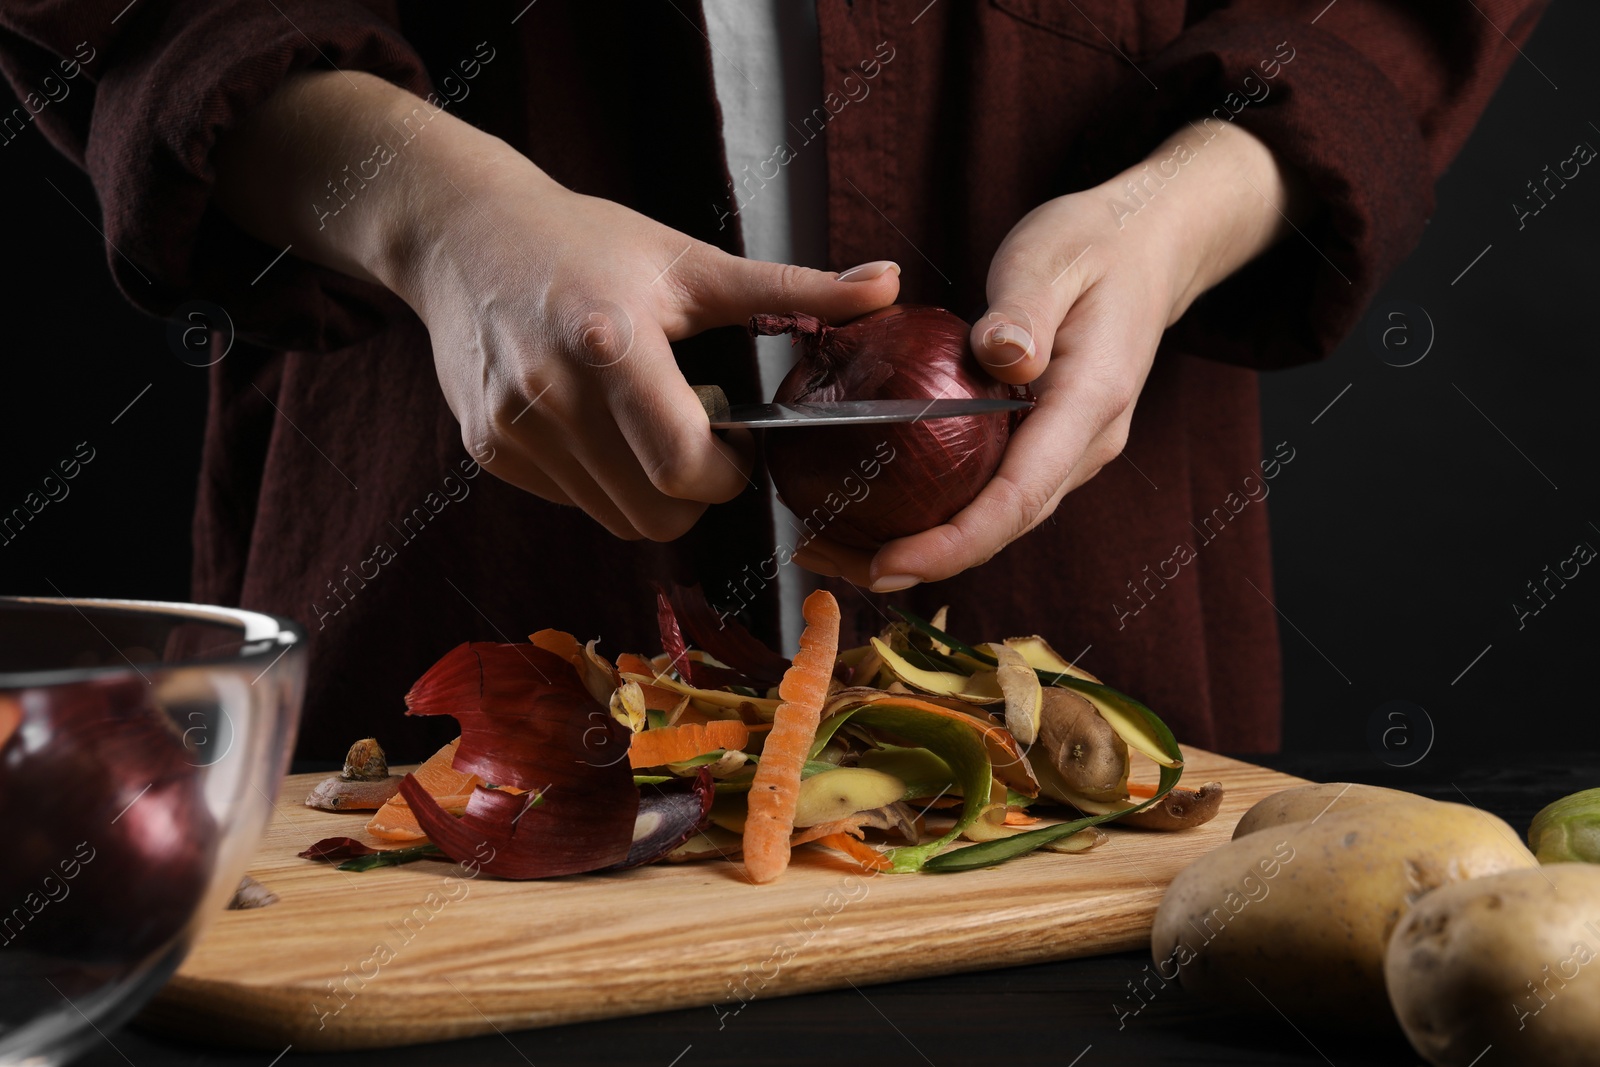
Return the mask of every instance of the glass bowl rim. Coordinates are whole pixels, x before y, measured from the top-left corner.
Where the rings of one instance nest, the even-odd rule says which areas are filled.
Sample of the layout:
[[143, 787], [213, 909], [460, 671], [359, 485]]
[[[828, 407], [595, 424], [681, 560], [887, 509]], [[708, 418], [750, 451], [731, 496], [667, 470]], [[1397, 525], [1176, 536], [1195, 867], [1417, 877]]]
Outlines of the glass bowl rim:
[[[181, 668], [212, 669], [225, 666], [252, 665], [267, 661], [262, 673], [290, 651], [307, 643], [306, 631], [298, 622], [285, 617], [239, 608], [195, 603], [133, 599], [15, 596], [0, 596], [0, 610], [9, 605], [66, 606], [82, 613], [82, 606], [136, 614], [178, 616], [188, 620], [243, 629], [243, 646], [236, 655], [220, 658], [179, 660], [145, 665], [163, 672]], [[42, 669], [26, 671], [0, 671], [0, 691], [48, 687], [127, 677], [145, 677], [142, 670], [130, 663]]]

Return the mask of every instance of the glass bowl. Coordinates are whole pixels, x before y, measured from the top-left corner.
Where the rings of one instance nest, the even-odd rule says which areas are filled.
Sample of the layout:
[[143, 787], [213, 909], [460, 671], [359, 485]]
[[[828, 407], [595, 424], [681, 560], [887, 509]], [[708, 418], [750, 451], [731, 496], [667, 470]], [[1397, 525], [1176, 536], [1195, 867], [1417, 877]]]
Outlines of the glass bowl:
[[60, 1065], [136, 1012], [177, 968], [209, 919], [228, 904], [266, 826], [293, 748], [305, 681], [305, 634], [292, 621], [238, 609], [142, 601], [0, 598], [0, 1065]]

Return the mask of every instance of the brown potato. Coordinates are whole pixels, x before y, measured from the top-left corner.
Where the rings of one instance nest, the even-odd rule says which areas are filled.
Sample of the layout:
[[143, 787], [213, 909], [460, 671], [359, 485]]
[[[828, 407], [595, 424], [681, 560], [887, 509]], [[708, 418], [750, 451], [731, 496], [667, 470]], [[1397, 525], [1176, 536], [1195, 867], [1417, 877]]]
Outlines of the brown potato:
[[1324, 813], [1341, 813], [1375, 802], [1412, 800], [1432, 802], [1428, 797], [1378, 786], [1336, 782], [1332, 783], [1313, 783], [1280, 791], [1259, 801], [1244, 814], [1233, 833], [1235, 839], [1265, 828], [1313, 819]]
[[1151, 948], [1163, 980], [1179, 979], [1185, 990], [1268, 1014], [1281, 1011], [1302, 1026], [1319, 1021], [1389, 1028], [1395, 1025], [1383, 984], [1384, 953], [1391, 931], [1414, 902], [1439, 885], [1535, 864], [1532, 856], [1505, 822], [1469, 806], [1444, 802], [1377, 804], [1266, 829], [1232, 840], [1188, 866], [1171, 884], [1156, 914]]
[[1444, 887], [1421, 900], [1398, 924], [1385, 956], [1385, 976], [1391, 1004], [1414, 1048], [1436, 1066], [1455, 1067], [1537, 1064], [1541, 1067], [1576, 1067], [1600, 1063], [1600, 866], [1583, 863], [1557, 863], [1530, 870], [1519, 869]]

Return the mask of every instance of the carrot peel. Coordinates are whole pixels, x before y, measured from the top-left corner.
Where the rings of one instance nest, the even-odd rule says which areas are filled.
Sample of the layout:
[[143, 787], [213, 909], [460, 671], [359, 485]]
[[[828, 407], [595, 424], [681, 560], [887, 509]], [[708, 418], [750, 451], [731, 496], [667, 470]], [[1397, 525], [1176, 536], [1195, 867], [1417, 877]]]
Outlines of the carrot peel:
[[654, 767], [687, 760], [716, 751], [743, 749], [749, 740], [749, 729], [740, 719], [729, 719], [698, 723], [686, 723], [675, 726], [661, 727], [634, 734], [630, 742], [629, 755], [630, 766], [634, 768]]
[[822, 708], [827, 698], [837, 652], [841, 613], [835, 598], [823, 589], [809, 595], [802, 608], [806, 624], [793, 665], [785, 672], [779, 686], [780, 705], [776, 711], [748, 797], [748, 811], [743, 838], [743, 848], [748, 875], [757, 883], [768, 883], [782, 875], [790, 860], [790, 841], [801, 776], [820, 721]]

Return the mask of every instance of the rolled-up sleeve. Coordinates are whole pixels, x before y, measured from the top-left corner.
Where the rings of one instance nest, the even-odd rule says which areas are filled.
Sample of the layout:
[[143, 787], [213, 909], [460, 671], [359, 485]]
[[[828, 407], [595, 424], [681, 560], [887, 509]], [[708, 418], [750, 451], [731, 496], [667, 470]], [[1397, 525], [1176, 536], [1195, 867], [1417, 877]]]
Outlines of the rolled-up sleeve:
[[1385, 278], [1414, 248], [1434, 207], [1434, 184], [1461, 147], [1546, 4], [1541, 0], [1476, 0], [1472, 3], [1409, 4], [1366, 0], [1238, 0], [1210, 6], [1172, 42], [1137, 62], [1158, 90], [1126, 95], [1139, 101], [1115, 114], [1122, 164], [1188, 123], [1199, 153], [1218, 123], [1234, 123], [1259, 137], [1304, 182], [1314, 206], [1300, 229], [1200, 299], [1169, 333], [1169, 343], [1194, 354], [1258, 368], [1292, 365], [1326, 356], [1351, 329]]
[[277, 347], [327, 349], [342, 347], [375, 331], [399, 305], [385, 290], [296, 258], [259, 242], [228, 221], [212, 204], [213, 152], [218, 139], [298, 68], [370, 72], [421, 95], [430, 92], [426, 67], [399, 33], [389, 8], [339, 0], [49, 0], [0, 5], [0, 63], [29, 117], [54, 144], [87, 171], [99, 200], [110, 267], [119, 287], [136, 306], [162, 317], [187, 300], [206, 299], [224, 306], [241, 335]]

